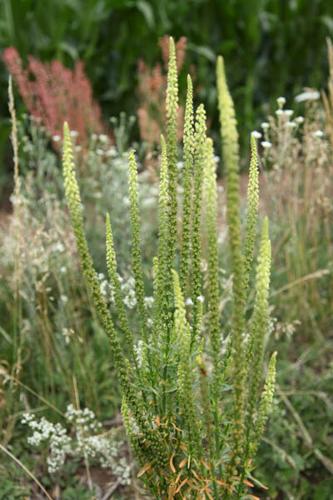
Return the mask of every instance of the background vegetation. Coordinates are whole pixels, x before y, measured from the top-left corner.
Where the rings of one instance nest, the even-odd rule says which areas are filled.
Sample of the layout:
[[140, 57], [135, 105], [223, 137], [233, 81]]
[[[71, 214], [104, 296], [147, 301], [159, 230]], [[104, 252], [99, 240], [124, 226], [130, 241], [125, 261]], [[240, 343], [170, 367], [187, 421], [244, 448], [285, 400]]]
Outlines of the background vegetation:
[[[230, 83], [237, 109], [244, 144], [244, 135], [267, 110], [267, 105], [279, 95], [295, 96], [305, 86], [319, 86], [326, 71], [325, 38], [333, 35], [333, 3], [329, 0], [232, 0], [225, 2], [217, 0], [191, 0], [184, 2], [164, 0], [85, 0], [83, 9], [81, 0], [1, 0], [2, 14], [0, 22], [0, 48], [15, 46], [24, 59], [31, 54], [46, 62], [56, 58], [71, 68], [78, 58], [83, 59], [97, 99], [102, 105], [104, 116], [118, 115], [122, 110], [132, 115], [138, 108], [138, 60], [143, 59], [150, 68], [162, 59], [158, 42], [159, 38], [170, 33], [177, 39], [184, 35], [189, 40], [184, 73], [191, 67], [195, 68], [195, 83], [201, 102], [205, 102], [213, 127], [217, 131], [216, 94], [214, 84], [214, 63], [216, 54], [222, 53], [228, 65], [230, 76]], [[6, 90], [7, 74], [2, 67], [0, 74], [0, 101], [2, 117], [6, 116]], [[4, 145], [8, 136], [8, 120], [2, 118], [0, 132], [0, 158], [4, 156]]]

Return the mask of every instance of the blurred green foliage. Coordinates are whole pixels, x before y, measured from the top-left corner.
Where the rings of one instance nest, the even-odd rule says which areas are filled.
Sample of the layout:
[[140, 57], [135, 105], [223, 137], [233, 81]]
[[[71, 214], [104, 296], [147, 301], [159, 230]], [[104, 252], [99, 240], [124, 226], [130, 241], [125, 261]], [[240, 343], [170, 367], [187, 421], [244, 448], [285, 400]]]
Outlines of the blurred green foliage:
[[[231, 89], [234, 96], [242, 131], [249, 130], [254, 126], [265, 104], [280, 94], [292, 95], [305, 85], [322, 86], [326, 62], [325, 38], [333, 34], [333, 0], [188, 0], [184, 2], [164, 0], [1, 0], [0, 47], [15, 46], [23, 57], [32, 54], [43, 60], [58, 59], [70, 67], [78, 57], [85, 61], [87, 73], [93, 84], [95, 94], [107, 116], [116, 115], [123, 111], [133, 113], [137, 107], [137, 62], [141, 58], [153, 66], [161, 57], [158, 39], [165, 34], [172, 34], [176, 39], [183, 35], [188, 38], [188, 47], [186, 69], [193, 65], [196, 69], [196, 86], [201, 98], [207, 104], [209, 116], [216, 116], [216, 102], [214, 62], [216, 54], [222, 53], [226, 59]], [[7, 74], [3, 66], [0, 72], [0, 113], [6, 117], [6, 88]], [[8, 125], [3, 118], [0, 133], [0, 158], [4, 157], [4, 146], [8, 132]], [[213, 117], [212, 128], [216, 124]]]

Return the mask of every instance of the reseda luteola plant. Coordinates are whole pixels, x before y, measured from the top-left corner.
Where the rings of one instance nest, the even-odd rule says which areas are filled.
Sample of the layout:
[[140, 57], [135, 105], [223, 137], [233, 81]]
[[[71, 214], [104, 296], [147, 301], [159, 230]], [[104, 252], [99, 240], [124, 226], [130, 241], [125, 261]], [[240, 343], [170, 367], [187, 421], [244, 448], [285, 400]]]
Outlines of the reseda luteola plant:
[[[241, 230], [238, 169], [239, 163], [238, 140], [233, 103], [227, 87], [222, 57], [217, 60], [217, 75], [223, 154], [227, 185], [227, 214], [233, 277], [232, 316], [230, 328], [223, 334], [219, 308], [220, 295], [218, 275], [217, 212], [216, 175], [212, 141], [206, 135], [206, 117], [203, 104], [194, 113], [191, 77], [188, 81], [184, 133], [183, 200], [182, 209], [178, 206], [177, 175], [178, 148], [177, 133], [178, 84], [174, 41], [170, 38], [170, 54], [166, 106], [166, 140], [162, 135], [159, 198], [159, 229], [158, 252], [153, 264], [153, 281], [154, 299], [153, 316], [149, 317], [145, 302], [145, 280], [142, 263], [138, 195], [137, 166], [134, 151], [129, 153], [129, 186], [132, 241], [131, 252], [137, 304], [137, 332], [133, 332], [122, 297], [110, 218], [106, 217], [106, 256], [109, 278], [115, 293], [116, 311], [110, 312], [101, 291], [85, 235], [82, 205], [74, 167], [70, 132], [66, 123], [64, 127], [64, 176], [65, 190], [84, 275], [102, 324], [109, 338], [122, 394], [122, 415], [131, 446], [141, 466], [139, 475], [155, 498], [241, 498], [248, 489], [254, 459], [272, 403], [275, 379], [275, 354], [271, 357], [264, 385], [262, 379], [265, 340], [268, 328], [268, 297], [270, 266], [270, 245], [267, 219], [262, 226], [255, 282], [252, 287], [252, 273], [257, 227], [259, 189], [256, 141], [252, 136], [248, 194], [248, 206], [245, 236]], [[207, 255], [203, 256], [203, 220], [207, 234]], [[178, 246], [177, 228], [180, 209], [182, 213], [181, 238]], [[208, 265], [207, 276], [202, 269], [201, 262], [205, 256]], [[204, 277], [208, 280], [207, 290], [203, 288]], [[250, 298], [250, 289], [254, 288], [254, 299]], [[247, 320], [249, 309], [252, 313]]]

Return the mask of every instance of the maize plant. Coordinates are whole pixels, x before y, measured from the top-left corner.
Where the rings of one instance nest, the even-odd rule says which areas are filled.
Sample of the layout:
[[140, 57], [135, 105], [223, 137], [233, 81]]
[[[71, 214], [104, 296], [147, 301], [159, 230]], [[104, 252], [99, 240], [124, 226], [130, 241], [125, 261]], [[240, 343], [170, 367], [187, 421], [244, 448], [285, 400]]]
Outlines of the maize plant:
[[[116, 310], [111, 311], [102, 293], [84, 232], [84, 219], [78, 183], [76, 178], [69, 127], [65, 123], [63, 160], [65, 191], [84, 275], [102, 325], [109, 338], [122, 395], [122, 415], [129, 441], [140, 466], [139, 475], [154, 498], [184, 498], [207, 499], [242, 498], [250, 489], [254, 460], [272, 404], [275, 379], [275, 353], [270, 359], [265, 380], [263, 380], [265, 343], [269, 321], [268, 300], [271, 254], [267, 218], [257, 238], [259, 190], [257, 149], [255, 137], [251, 137], [251, 145], [246, 222], [241, 226], [239, 184], [239, 150], [234, 105], [227, 86], [222, 56], [217, 60], [217, 80], [227, 199], [227, 217], [232, 273], [232, 312], [227, 331], [220, 315], [220, 301], [219, 264], [217, 230], [217, 192], [215, 164], [212, 141], [207, 137], [205, 108], [201, 105], [194, 111], [191, 77], [188, 81], [183, 137], [182, 204], [179, 194], [177, 127], [178, 94], [177, 71], [174, 41], [170, 39], [168, 78], [166, 101], [166, 135], [161, 137], [159, 188], [159, 234], [157, 254], [152, 264], [153, 312], [147, 310], [145, 298], [148, 285], [143, 269], [140, 232], [140, 210], [138, 204], [138, 173], [134, 150], [129, 153], [129, 186], [132, 265], [135, 282], [136, 306], [136, 321], [130, 321], [123, 301], [110, 218], [106, 216], [106, 259], [109, 279], [114, 291]], [[261, 240], [255, 264], [254, 256], [257, 239]], [[207, 261], [207, 270], [203, 270], [202, 259]]]

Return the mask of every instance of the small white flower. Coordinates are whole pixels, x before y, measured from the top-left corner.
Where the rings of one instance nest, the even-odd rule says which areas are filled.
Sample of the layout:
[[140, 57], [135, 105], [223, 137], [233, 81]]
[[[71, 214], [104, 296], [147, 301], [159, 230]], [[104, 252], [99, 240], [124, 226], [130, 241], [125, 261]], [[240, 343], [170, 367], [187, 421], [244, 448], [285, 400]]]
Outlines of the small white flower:
[[151, 308], [153, 306], [154, 302], [154, 297], [150, 296], [146, 297], [145, 296], [144, 302], [145, 300], [145, 305], [147, 308]]
[[54, 135], [52, 138], [54, 142], [59, 142], [61, 139], [60, 135]]
[[290, 109], [286, 109], [285, 111], [284, 109], [284, 113], [287, 117], [291, 117], [294, 112], [294, 111]]
[[317, 100], [320, 98], [320, 94], [318, 91], [314, 90], [309, 90], [299, 94], [295, 97], [295, 101], [299, 103], [302, 102], [312, 100]]
[[101, 294], [105, 297], [107, 297], [108, 293], [109, 285], [107, 281], [105, 280], [100, 283], [100, 288]]
[[117, 156], [117, 152], [115, 148], [113, 147], [111, 147], [107, 150], [106, 155], [109, 157], [113, 157]]
[[104, 150], [100, 148], [96, 148], [98, 149], [96, 151], [97, 155], [102, 156], [104, 155]]
[[280, 108], [281, 108], [285, 105], [286, 101], [285, 97], [281, 96], [278, 98], [277, 99], [277, 103], [279, 107]]
[[322, 130], [318, 130], [314, 132], [313, 135], [314, 137], [318, 138], [322, 138], [324, 136], [324, 132]]
[[71, 130], [70, 134], [72, 138], [74, 138], [78, 137], [79, 134], [78, 131], [74, 130]]
[[302, 124], [304, 122], [304, 118], [303, 116], [299, 116], [295, 118], [295, 122], [298, 124]]
[[281, 109], [279, 109], [275, 111], [275, 114], [278, 116], [282, 116], [284, 113], [285, 112]]
[[251, 135], [256, 139], [260, 139], [262, 136], [263, 135], [259, 132], [255, 130], [253, 131], [252, 131]]
[[108, 136], [104, 134], [100, 134], [99, 137], [100, 141], [103, 143], [107, 143], [108, 141]]
[[190, 306], [194, 305], [193, 304], [193, 302], [191, 298], [189, 296], [187, 299], [186, 297], [185, 304], [185, 305]]
[[70, 342], [75, 333], [73, 329], [69, 328], [63, 328], [62, 330], [62, 334], [64, 338], [66, 344], [68, 345]]
[[296, 123], [295, 122], [288, 121], [285, 125], [286, 127], [291, 129], [296, 127]]
[[262, 121], [261, 126], [263, 130], [267, 130], [269, 127], [270, 126], [268, 122], [263, 122]]
[[138, 366], [140, 367], [142, 366], [144, 349], [144, 344], [142, 340], [139, 340], [135, 346], [134, 347], [135, 354], [137, 359]]
[[203, 301], [205, 300], [203, 295], [201, 295], [197, 297], [197, 301], [201, 303], [205, 302]]
[[33, 415], [30, 413], [24, 413], [22, 416], [21, 421], [23, 424], [27, 424], [33, 420]]
[[62, 253], [65, 249], [64, 245], [60, 242], [57, 242], [53, 247], [53, 251], [56, 252]]
[[268, 149], [272, 147], [272, 143], [268, 141], [263, 141], [262, 140], [261, 145], [264, 149]]

